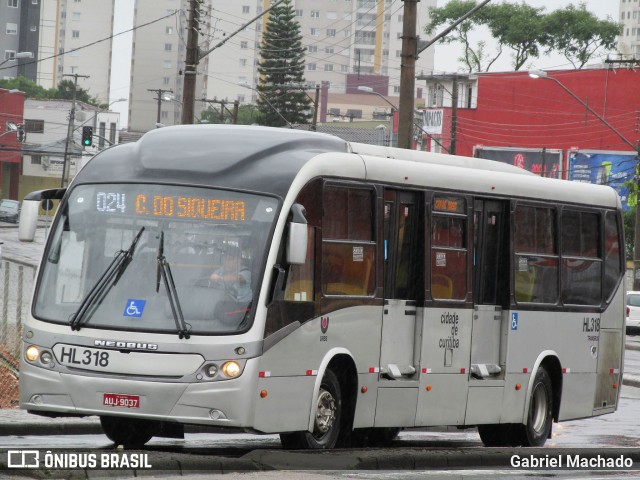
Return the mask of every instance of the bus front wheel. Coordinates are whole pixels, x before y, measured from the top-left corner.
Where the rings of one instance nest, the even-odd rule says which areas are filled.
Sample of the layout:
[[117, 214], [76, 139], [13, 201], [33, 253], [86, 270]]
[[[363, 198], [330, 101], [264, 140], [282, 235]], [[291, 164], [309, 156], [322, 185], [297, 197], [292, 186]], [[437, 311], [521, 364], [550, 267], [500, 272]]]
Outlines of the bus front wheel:
[[139, 448], [143, 446], [154, 436], [154, 432], [158, 429], [155, 422], [148, 420], [129, 418], [125, 418], [106, 416], [101, 416], [100, 419], [102, 429], [105, 435], [116, 445], [121, 445], [126, 448]]
[[296, 432], [280, 434], [282, 446], [286, 449], [331, 449], [336, 445], [340, 431], [342, 411], [342, 398], [340, 385], [336, 376], [331, 370], [327, 370], [322, 380], [318, 394], [314, 415], [314, 421], [313, 432]]

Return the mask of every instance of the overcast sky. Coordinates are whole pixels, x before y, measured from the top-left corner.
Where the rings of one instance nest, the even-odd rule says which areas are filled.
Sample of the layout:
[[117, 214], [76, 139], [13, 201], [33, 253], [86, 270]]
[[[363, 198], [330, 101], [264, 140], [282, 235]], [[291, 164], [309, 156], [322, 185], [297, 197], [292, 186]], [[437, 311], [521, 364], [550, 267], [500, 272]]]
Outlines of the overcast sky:
[[[113, 47], [114, 52], [112, 68], [110, 102], [122, 98], [128, 98], [129, 90], [131, 46], [132, 33], [115, 37]], [[619, 0], [523, 0], [526, 4], [536, 7], [545, 7], [547, 13], [571, 4], [585, 3], [588, 10], [603, 20], [609, 17], [615, 21], [619, 18]], [[462, 54], [461, 44], [435, 45], [435, 62], [434, 69], [439, 72], [446, 72], [463, 71], [457, 59]], [[118, 33], [131, 28], [133, 24], [133, 8], [134, 2], [130, 0], [115, 0], [115, 14], [114, 33]], [[563, 57], [558, 55], [550, 56], [542, 56], [531, 61], [527, 68], [543, 69], [564, 68], [568, 69], [574, 67]], [[491, 71], [511, 71], [511, 51], [505, 51], [497, 62], [492, 65]], [[121, 112], [121, 125], [126, 127], [128, 102], [120, 102], [112, 104], [112, 110]], [[448, 0], [438, 0], [438, 7], [445, 5]], [[520, 3], [521, 0], [503, 0], [509, 3]], [[488, 45], [488, 52], [495, 51], [493, 45]], [[483, 39], [481, 35], [475, 38], [476, 42]], [[419, 30], [424, 26], [424, 22], [419, 22]], [[492, 3], [500, 3], [501, 0], [493, 0]]]

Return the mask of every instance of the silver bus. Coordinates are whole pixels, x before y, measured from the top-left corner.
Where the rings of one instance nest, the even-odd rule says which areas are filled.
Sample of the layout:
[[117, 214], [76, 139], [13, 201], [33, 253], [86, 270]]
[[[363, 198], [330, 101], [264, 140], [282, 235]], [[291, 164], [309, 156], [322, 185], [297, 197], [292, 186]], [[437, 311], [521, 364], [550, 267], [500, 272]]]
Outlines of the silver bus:
[[539, 177], [518, 168], [491, 161], [352, 143], [318, 133], [256, 127], [202, 125], [169, 127], [148, 132], [138, 142], [109, 148], [92, 158], [67, 188], [31, 192], [24, 201], [19, 231], [25, 241], [33, 234], [39, 202], [60, 200], [38, 273], [30, 315], [24, 325], [19, 406], [35, 414], [51, 416], [98, 415], [107, 438], [120, 445], [141, 446], [155, 436], [181, 437], [186, 423], [279, 434], [284, 448], [326, 448], [386, 444], [403, 428], [443, 425], [477, 429], [484, 444], [491, 446], [541, 446], [552, 433], [552, 423], [610, 413], [617, 409], [621, 383], [624, 340], [623, 232], [620, 199], [612, 188]]

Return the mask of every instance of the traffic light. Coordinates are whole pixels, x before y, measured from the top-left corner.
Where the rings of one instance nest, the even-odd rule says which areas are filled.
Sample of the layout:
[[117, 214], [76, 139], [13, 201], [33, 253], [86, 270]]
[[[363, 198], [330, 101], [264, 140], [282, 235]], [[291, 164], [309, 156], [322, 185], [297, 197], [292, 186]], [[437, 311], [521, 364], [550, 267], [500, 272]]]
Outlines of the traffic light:
[[17, 139], [20, 143], [24, 143], [26, 140], [26, 130], [24, 124], [19, 124], [18, 123], [16, 132], [17, 134]]
[[83, 147], [92, 146], [93, 140], [92, 142], [93, 134], [93, 127], [87, 126], [86, 126], [82, 128], [82, 143]]

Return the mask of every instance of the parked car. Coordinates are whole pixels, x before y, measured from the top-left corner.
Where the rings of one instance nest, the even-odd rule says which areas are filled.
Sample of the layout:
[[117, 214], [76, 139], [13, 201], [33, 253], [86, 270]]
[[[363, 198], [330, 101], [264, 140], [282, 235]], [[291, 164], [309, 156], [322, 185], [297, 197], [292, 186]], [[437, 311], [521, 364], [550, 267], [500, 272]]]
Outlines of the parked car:
[[15, 200], [5, 199], [0, 199], [0, 221], [5, 222], [14, 223], [18, 223], [20, 211], [20, 202]]
[[626, 334], [636, 334], [640, 333], [640, 291], [628, 291], [627, 294], [626, 319]]

